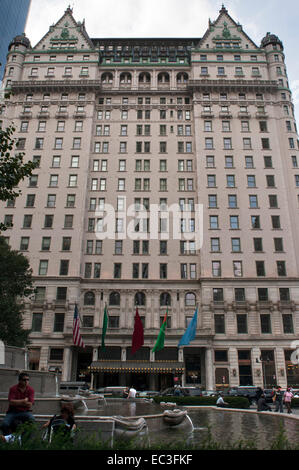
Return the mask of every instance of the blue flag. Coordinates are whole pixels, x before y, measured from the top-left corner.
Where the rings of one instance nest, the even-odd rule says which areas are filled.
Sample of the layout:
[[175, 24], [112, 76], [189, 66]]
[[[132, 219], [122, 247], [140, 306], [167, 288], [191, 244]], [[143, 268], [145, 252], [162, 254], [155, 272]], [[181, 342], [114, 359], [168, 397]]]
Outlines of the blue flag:
[[198, 308], [196, 308], [194, 315], [191, 321], [188, 326], [187, 330], [186, 331], [182, 337], [179, 342], [178, 347], [185, 345], [187, 345], [191, 342], [190, 341], [194, 340], [196, 334], [197, 318]]

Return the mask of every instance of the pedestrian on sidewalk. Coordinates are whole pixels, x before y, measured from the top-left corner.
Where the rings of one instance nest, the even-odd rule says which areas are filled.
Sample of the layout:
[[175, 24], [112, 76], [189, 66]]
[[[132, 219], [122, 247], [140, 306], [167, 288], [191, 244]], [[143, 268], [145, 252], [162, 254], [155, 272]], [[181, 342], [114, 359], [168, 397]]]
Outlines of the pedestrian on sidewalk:
[[279, 412], [283, 413], [283, 400], [284, 394], [280, 386], [277, 386], [274, 392], [273, 399], [273, 403], [275, 403], [275, 412]]
[[292, 414], [291, 405], [291, 401], [293, 397], [293, 393], [291, 391], [290, 387], [288, 387], [286, 392], [284, 394], [284, 401], [287, 409], [287, 413], [290, 414]]

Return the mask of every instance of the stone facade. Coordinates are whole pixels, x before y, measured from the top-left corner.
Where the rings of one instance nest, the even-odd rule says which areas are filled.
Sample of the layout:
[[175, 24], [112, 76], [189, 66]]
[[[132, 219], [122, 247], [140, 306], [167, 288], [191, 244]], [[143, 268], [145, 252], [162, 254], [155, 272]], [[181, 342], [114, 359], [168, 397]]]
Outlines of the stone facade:
[[[282, 42], [269, 32], [258, 47], [223, 7], [202, 38], [178, 39], [91, 39], [82, 23], [76, 22], [70, 8], [33, 48], [23, 36], [12, 41], [8, 52], [4, 85], [13, 92], [2, 115], [2, 126], [14, 121], [26, 158], [41, 162], [31, 179], [19, 185], [23, 195], [0, 208], [4, 220], [13, 222], [13, 228], [5, 232], [11, 247], [23, 250], [30, 260], [38, 292], [34, 301], [26, 303], [24, 326], [31, 329], [31, 367], [43, 370], [61, 368], [63, 380], [73, 379], [88, 369], [93, 386], [136, 384], [141, 387], [157, 388], [172, 384], [176, 378], [187, 384], [199, 384], [208, 389], [230, 385], [299, 385], [298, 367], [290, 359], [299, 330], [298, 243], [298, 190], [299, 184], [297, 131]], [[130, 354], [136, 304], [144, 325], [144, 347], [132, 358]], [[86, 346], [83, 351], [73, 347], [72, 320], [76, 301], [82, 318], [81, 331]], [[198, 306], [197, 338], [182, 350], [176, 347]], [[152, 351], [167, 307], [168, 313], [165, 348], [155, 355]], [[105, 352], [101, 351], [102, 321], [105, 303], [109, 313]]]

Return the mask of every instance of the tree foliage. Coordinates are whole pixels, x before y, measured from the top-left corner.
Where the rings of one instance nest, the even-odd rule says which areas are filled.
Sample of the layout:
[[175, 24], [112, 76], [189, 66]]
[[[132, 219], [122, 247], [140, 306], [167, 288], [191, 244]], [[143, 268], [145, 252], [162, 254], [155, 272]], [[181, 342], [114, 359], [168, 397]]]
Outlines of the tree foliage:
[[[30, 176], [33, 170], [37, 167], [37, 163], [31, 162], [24, 163], [24, 153], [18, 153], [14, 152], [18, 147], [17, 139], [13, 139], [13, 134], [15, 130], [14, 126], [12, 125], [5, 129], [0, 129], [0, 200], [2, 201], [13, 200], [21, 194], [21, 190], [17, 188], [18, 184], [26, 177]], [[7, 227], [1, 223], [0, 226], [0, 230], [6, 230]]]
[[32, 271], [30, 267], [29, 260], [22, 254], [10, 248], [3, 237], [0, 236], [0, 328], [0, 339], [7, 344], [15, 346], [22, 347], [26, 344], [30, 330], [24, 330], [22, 326], [22, 313], [23, 307], [22, 302], [24, 298], [31, 296], [34, 292], [32, 277]]

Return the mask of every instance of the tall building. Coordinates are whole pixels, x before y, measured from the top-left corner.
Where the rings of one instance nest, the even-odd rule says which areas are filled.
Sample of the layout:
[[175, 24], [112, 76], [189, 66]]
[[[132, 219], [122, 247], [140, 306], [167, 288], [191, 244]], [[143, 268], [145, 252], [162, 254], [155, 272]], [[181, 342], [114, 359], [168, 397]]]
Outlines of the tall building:
[[1, 31], [0, 52], [0, 83], [2, 81], [6, 60], [7, 50], [10, 43], [16, 35], [21, 35], [24, 33], [27, 19], [31, 2], [31, 0], [1, 0], [0, 30]]
[[[277, 36], [268, 32], [257, 46], [223, 6], [216, 21], [210, 22], [203, 38], [112, 39], [90, 38], [83, 23], [75, 21], [70, 7], [32, 49], [28, 40], [18, 37], [10, 43], [4, 83], [13, 93], [2, 116], [3, 125], [15, 121], [20, 149], [24, 149], [27, 159], [40, 163], [32, 177], [20, 185], [22, 196], [1, 206], [2, 219], [14, 225], [4, 233], [11, 246], [29, 256], [37, 291], [35, 299], [25, 305], [24, 326], [31, 329], [29, 351], [30, 367], [46, 370], [61, 370], [63, 380], [86, 377], [94, 386], [134, 384], [137, 388], [159, 389], [180, 380], [183, 384], [199, 384], [206, 388], [253, 384], [259, 386], [299, 384], [298, 364], [293, 359], [299, 331], [298, 240], [299, 181], [297, 133], [290, 87], [288, 82], [283, 44]], [[144, 326], [144, 346], [133, 355], [131, 349], [136, 306]], [[179, 341], [198, 307], [196, 338], [186, 346], [178, 347]], [[81, 333], [86, 348], [74, 347], [72, 333], [75, 303], [81, 316]], [[164, 349], [152, 351], [166, 312], [168, 310]], [[101, 340], [105, 304], [108, 311], [108, 326], [103, 350]]]

